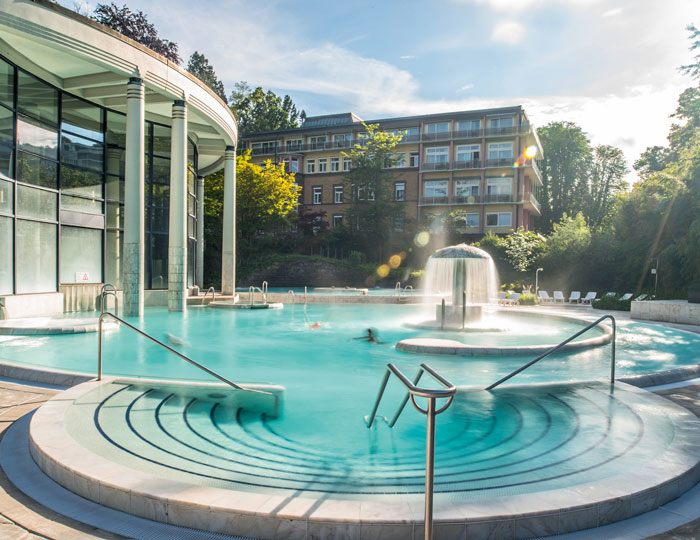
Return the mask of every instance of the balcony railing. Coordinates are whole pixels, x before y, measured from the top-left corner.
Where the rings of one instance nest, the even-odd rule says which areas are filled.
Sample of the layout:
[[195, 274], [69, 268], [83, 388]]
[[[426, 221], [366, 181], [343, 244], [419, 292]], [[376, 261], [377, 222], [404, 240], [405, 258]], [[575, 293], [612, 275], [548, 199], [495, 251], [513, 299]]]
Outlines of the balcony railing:
[[420, 168], [424, 171], [444, 171], [450, 169], [450, 161], [444, 162], [423, 162]]
[[532, 168], [536, 175], [541, 181], [542, 177], [541, 172], [537, 164], [535, 159], [530, 159], [529, 164]]
[[422, 196], [420, 200], [422, 205], [444, 205], [450, 203], [450, 197], [446, 196]]
[[508, 203], [513, 202], [513, 198], [512, 194], [508, 193], [509, 194], [485, 194], [483, 200], [484, 203]]
[[251, 156], [255, 156], [266, 155], [275, 154], [278, 149], [279, 148], [276, 149], [273, 145], [272, 147], [254, 148], [253, 148], [251, 152]]
[[482, 202], [480, 194], [472, 195], [455, 195], [451, 197], [451, 203], [456, 204], [479, 204]]
[[462, 138], [479, 138], [483, 137], [484, 133], [484, 129], [478, 128], [480, 129], [462, 130], [457, 130], [453, 132], [455, 139]]
[[424, 141], [430, 141], [450, 139], [452, 135], [452, 131], [442, 131], [444, 132], [432, 133], [423, 133], [423, 137], [422, 137]]
[[507, 158], [487, 159], [486, 162], [485, 167], [489, 168], [490, 167], [512, 167], [514, 162], [512, 156], [511, 158]]
[[534, 194], [535, 193], [529, 192], [531, 193], [525, 193], [524, 196], [524, 200], [529, 200], [530, 204], [541, 214], [541, 206], [539, 202], [536, 198]]
[[[464, 194], [466, 195], [422, 196], [420, 199], [420, 205], [460, 205], [483, 204], [496, 204], [513, 203], [515, 200], [512, 194]], [[524, 192], [519, 198], [518, 203], [529, 203], [540, 212], [541, 210], [540, 204], [533, 193], [529, 192]]]
[[480, 159], [476, 159], [472, 160], [458, 160], [453, 163], [453, 169], [473, 169], [482, 167], [482, 163]]

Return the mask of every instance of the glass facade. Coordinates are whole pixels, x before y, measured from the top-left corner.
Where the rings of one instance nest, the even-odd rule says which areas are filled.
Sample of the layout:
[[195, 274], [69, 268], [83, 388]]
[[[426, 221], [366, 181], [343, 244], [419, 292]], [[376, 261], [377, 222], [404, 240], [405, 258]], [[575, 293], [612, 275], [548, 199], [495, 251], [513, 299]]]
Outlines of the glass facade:
[[[60, 91], [0, 57], [0, 294], [55, 292], [60, 284], [109, 282], [121, 289], [124, 218], [124, 166], [126, 142], [126, 116]], [[145, 289], [167, 289], [170, 164], [170, 127], [147, 121], [145, 127]], [[196, 193], [197, 150], [193, 142], [188, 141], [187, 207], [188, 285], [193, 285], [196, 257], [197, 204]]]

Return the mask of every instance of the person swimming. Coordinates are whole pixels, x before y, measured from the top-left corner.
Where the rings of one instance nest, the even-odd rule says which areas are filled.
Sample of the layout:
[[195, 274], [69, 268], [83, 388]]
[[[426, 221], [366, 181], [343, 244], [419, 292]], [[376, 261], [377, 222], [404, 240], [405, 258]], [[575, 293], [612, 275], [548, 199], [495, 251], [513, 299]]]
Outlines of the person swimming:
[[358, 340], [363, 340], [372, 343], [382, 343], [378, 338], [378, 337], [375, 331], [371, 328], [367, 328], [366, 333], [365, 335], [358, 337], [353, 338], [351, 339]]

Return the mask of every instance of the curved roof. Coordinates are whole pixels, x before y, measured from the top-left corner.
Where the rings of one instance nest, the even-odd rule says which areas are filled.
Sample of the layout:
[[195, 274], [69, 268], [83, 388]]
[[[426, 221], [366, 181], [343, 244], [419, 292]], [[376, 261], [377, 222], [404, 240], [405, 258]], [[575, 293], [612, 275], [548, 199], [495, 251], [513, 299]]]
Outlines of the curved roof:
[[186, 100], [188, 108], [188, 134], [198, 146], [200, 174], [206, 174], [222, 167], [225, 147], [237, 144], [238, 130], [236, 122], [228, 106], [204, 83], [172, 62], [144, 46], [88, 18], [46, 0], [0, 0], [0, 50], [9, 60], [38, 77], [61, 89], [118, 112], [126, 112], [126, 84], [130, 77], [140, 77], [144, 81], [146, 119], [171, 125], [171, 105], [174, 100]]

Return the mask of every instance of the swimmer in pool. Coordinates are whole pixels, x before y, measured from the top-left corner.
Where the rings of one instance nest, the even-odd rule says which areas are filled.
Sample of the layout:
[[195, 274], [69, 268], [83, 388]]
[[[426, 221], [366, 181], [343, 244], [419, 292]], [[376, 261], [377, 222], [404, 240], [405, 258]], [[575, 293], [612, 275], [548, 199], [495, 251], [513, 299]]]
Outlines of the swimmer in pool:
[[372, 343], [378, 343], [376, 344], [382, 343], [378, 338], [375, 332], [371, 328], [367, 328], [366, 333], [364, 336], [356, 337], [352, 339], [357, 340], [363, 340]]

